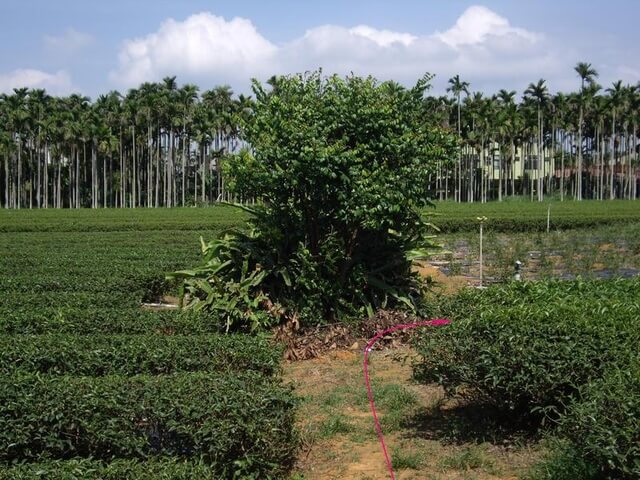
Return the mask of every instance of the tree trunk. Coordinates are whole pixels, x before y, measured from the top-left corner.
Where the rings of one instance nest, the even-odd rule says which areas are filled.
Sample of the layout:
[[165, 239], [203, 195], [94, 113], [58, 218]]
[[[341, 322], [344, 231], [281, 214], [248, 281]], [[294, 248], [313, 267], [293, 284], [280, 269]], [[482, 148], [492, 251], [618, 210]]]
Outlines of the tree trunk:
[[615, 121], [616, 115], [614, 109], [613, 114], [612, 129], [611, 138], [610, 161], [610, 184], [609, 188], [610, 192], [610, 199], [615, 199], [614, 181], [615, 159], [615, 140], [616, 136], [615, 129]]
[[8, 153], [5, 153], [4, 157], [5, 183], [5, 208], [10, 208], [9, 199], [9, 157]]
[[21, 209], [22, 185], [22, 141], [21, 137], [18, 137], [18, 148], [17, 167], [17, 171], [16, 194], [16, 201], [17, 199], [16, 205], [17, 209]]

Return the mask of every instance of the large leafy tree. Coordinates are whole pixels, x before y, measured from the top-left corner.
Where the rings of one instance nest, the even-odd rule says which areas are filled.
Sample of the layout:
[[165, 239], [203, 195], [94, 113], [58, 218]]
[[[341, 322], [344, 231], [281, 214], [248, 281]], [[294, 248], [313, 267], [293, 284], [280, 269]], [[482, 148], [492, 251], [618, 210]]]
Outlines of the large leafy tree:
[[[274, 78], [270, 89], [254, 81], [255, 105], [243, 127], [244, 137], [252, 149], [228, 159], [229, 187], [237, 194], [251, 195], [261, 201], [252, 221], [253, 233], [231, 236], [204, 246], [208, 264], [196, 271], [183, 272], [194, 305], [224, 310], [228, 326], [242, 326], [249, 318], [251, 323], [289, 320], [314, 321], [373, 311], [377, 307], [400, 305], [416, 308], [421, 298], [420, 281], [411, 271], [411, 261], [426, 252], [419, 250], [428, 244], [429, 226], [422, 219], [420, 210], [429, 204], [429, 175], [433, 173], [438, 162], [450, 159], [455, 153], [453, 136], [423, 120], [423, 98], [431, 77], [426, 76], [409, 90], [393, 82], [378, 83], [374, 78], [324, 76], [316, 73]], [[266, 310], [267, 316], [255, 316], [255, 310]], [[233, 304], [234, 310], [224, 307]]]

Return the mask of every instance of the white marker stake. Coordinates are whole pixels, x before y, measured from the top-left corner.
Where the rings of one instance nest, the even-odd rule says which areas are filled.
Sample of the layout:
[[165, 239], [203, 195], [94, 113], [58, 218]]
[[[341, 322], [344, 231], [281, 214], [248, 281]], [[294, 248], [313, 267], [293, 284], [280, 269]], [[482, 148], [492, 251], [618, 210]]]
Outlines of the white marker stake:
[[482, 287], [483, 283], [483, 224], [481, 221], [480, 226], [480, 287]]
[[548, 206], [547, 219], [547, 233], [549, 233], [550, 229], [550, 205]]
[[483, 224], [487, 219], [486, 215], [481, 217], [477, 217], [477, 221], [479, 221], [480, 225], [480, 283], [479, 287], [482, 288], [483, 286]]

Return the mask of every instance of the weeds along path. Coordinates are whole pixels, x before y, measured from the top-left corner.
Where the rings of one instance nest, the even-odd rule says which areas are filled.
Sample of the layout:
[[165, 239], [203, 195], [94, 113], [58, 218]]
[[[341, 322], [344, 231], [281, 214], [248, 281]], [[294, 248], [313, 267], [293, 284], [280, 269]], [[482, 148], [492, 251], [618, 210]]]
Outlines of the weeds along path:
[[[487, 431], [483, 433], [482, 414], [474, 414], [472, 407], [445, 400], [443, 392], [437, 385], [421, 386], [413, 383], [411, 377], [411, 361], [414, 352], [406, 346], [398, 349], [371, 352], [370, 373], [382, 427], [398, 479], [515, 479], [526, 472], [544, 453], [544, 448], [532, 441], [504, 432], [493, 434]], [[303, 401], [298, 422], [304, 438], [304, 446], [293, 474], [309, 480], [356, 479], [383, 480], [389, 477], [371, 416], [362, 373], [362, 352], [358, 350], [340, 350], [316, 359], [285, 363], [285, 380], [292, 382]]]

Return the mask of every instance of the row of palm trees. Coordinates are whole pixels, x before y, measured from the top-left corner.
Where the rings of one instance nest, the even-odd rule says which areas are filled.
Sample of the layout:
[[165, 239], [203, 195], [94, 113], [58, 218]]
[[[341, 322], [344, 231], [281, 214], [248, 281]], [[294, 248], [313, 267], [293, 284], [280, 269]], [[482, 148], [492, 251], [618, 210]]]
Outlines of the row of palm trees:
[[249, 98], [242, 95], [234, 98], [230, 87], [222, 86], [199, 94], [198, 87], [188, 84], [178, 87], [175, 77], [167, 77], [160, 83], [145, 83], [123, 95], [115, 91], [98, 97], [93, 103], [86, 97], [75, 94], [67, 97], [51, 97], [42, 89], [15, 89], [13, 94], [0, 96], [0, 158], [3, 164], [0, 187], [2, 205], [8, 208], [150, 207], [187, 205], [199, 202], [206, 203], [227, 198], [220, 168], [223, 155], [237, 150], [241, 144], [237, 126], [251, 104]]
[[[0, 95], [0, 203], [7, 208], [154, 207], [202, 204], [231, 199], [226, 189], [222, 167], [225, 156], [243, 147], [240, 124], [251, 113], [252, 99], [243, 95], [235, 96], [226, 85], [200, 93], [197, 86], [189, 84], [179, 87], [174, 76], [160, 82], [143, 84], [123, 95], [115, 91], [98, 97], [93, 103], [85, 96], [51, 97], [42, 89], [15, 89], [11, 95]], [[529, 85], [519, 102], [514, 91], [501, 90], [491, 97], [472, 90], [457, 74], [449, 80], [448, 96], [431, 96], [424, 99], [424, 121], [437, 123], [458, 135], [461, 144], [457, 158], [440, 164], [431, 179], [438, 198], [466, 202], [481, 202], [513, 196], [525, 196], [540, 201], [548, 196], [577, 199], [638, 198], [639, 167], [638, 156], [638, 126], [640, 122], [640, 88], [617, 82], [604, 90], [596, 81], [598, 74], [589, 63], [580, 63], [574, 68], [580, 81], [578, 92], [550, 94], [545, 79]], [[275, 87], [278, 78], [268, 81]]]
[[580, 81], [578, 92], [551, 94], [544, 78], [528, 85], [520, 102], [516, 103], [516, 91], [501, 90], [489, 98], [479, 92], [471, 93], [469, 84], [457, 75], [449, 79], [447, 91], [453, 96], [431, 99], [431, 112], [440, 112], [439, 122], [457, 132], [461, 142], [460, 152], [453, 166], [443, 165], [434, 182], [441, 198], [472, 202], [503, 198], [508, 195], [527, 195], [540, 202], [548, 195], [559, 198], [592, 199], [638, 198], [638, 183], [640, 179], [638, 156], [638, 127], [640, 123], [640, 85], [633, 86], [617, 81], [605, 89], [597, 83], [598, 72], [588, 63], [580, 62], [574, 68]]

